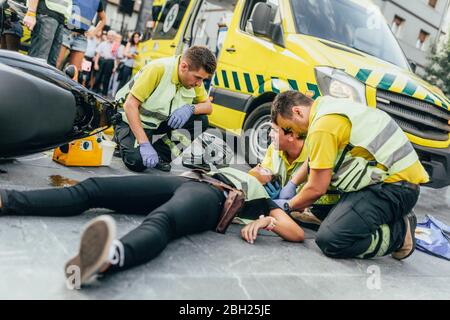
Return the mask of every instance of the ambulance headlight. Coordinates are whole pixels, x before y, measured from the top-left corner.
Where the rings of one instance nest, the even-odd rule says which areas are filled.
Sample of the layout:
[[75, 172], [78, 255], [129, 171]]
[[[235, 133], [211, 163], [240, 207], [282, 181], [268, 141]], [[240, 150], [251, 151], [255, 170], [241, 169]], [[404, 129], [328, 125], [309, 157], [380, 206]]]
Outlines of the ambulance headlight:
[[321, 91], [323, 95], [327, 95], [332, 96], [336, 98], [340, 98], [349, 99], [353, 101], [361, 103], [366, 105], [367, 104], [365, 92], [365, 85], [354, 78], [350, 76], [341, 70], [336, 69], [329, 67], [315, 67], [316, 79], [318, 84]]

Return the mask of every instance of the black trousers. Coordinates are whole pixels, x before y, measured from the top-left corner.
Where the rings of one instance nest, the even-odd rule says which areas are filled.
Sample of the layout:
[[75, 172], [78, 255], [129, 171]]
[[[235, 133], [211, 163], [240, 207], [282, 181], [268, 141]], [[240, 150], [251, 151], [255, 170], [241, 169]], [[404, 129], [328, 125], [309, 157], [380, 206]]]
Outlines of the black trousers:
[[[120, 121], [115, 127], [115, 139], [119, 147], [122, 159], [127, 168], [135, 172], [141, 172], [147, 169], [144, 165], [139, 149], [139, 146], [136, 147], [136, 139], [129, 125], [123, 121]], [[158, 128], [153, 130], [149, 129], [144, 130], [147, 136], [160, 157], [164, 162], [172, 162], [172, 153], [169, 146], [160, 139], [155, 142], [152, 142], [152, 138], [157, 135], [168, 134], [169, 138], [173, 129], [169, 127], [166, 121], [162, 122]], [[189, 133], [191, 141], [195, 140], [201, 133], [207, 130], [209, 123], [206, 115], [193, 115], [188, 121], [182, 129], [187, 130]]]
[[[354, 258], [364, 254], [373, 245], [374, 250], [360, 258], [373, 258], [382, 246], [387, 246], [382, 242], [389, 238], [387, 250], [382, 255], [387, 255], [399, 249], [403, 244], [406, 232], [406, 228], [403, 217], [411, 211], [418, 200], [419, 190], [414, 190], [407, 187], [388, 184], [380, 184], [367, 187], [357, 192], [345, 193], [320, 226], [316, 238], [316, 242], [325, 255], [334, 258]], [[389, 227], [382, 228], [382, 225]]]
[[147, 262], [161, 253], [171, 240], [187, 235], [213, 230], [217, 224], [225, 198], [224, 194], [214, 187], [204, 183], [196, 182], [181, 177], [171, 176], [141, 175], [141, 176], [90, 178], [72, 187], [30, 191], [0, 190], [1, 199], [3, 204], [2, 213], [12, 215], [46, 216], [63, 217], [78, 215], [91, 208], [105, 208], [127, 214], [142, 214], [147, 215], [142, 224], [120, 239], [125, 248], [125, 263], [123, 270]]
[[119, 90], [130, 80], [132, 75], [133, 69], [132, 67], [125, 66], [124, 65], [120, 75], [120, 81], [118, 89]]
[[114, 67], [115, 60], [113, 59], [106, 59], [100, 58], [99, 63], [99, 69], [96, 75], [95, 81], [94, 85], [93, 90], [98, 93], [102, 93], [105, 96], [107, 96], [109, 87], [109, 85], [112, 75]]

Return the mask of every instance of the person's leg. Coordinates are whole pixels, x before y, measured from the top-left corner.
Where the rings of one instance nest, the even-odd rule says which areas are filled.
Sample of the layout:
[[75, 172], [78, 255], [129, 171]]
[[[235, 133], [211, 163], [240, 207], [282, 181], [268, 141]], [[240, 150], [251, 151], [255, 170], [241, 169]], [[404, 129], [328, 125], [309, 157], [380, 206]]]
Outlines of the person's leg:
[[71, 47], [71, 39], [70, 30], [64, 28], [63, 32], [63, 36], [62, 45], [58, 57], [57, 61], [56, 68], [62, 70], [63, 66], [64, 65], [62, 65], [65, 59], [67, 54]]
[[172, 198], [167, 202], [150, 213], [139, 227], [130, 232], [119, 240], [124, 245], [124, 263], [122, 267], [115, 265], [110, 271], [124, 270], [140, 264], [148, 262], [162, 252], [170, 241], [183, 236], [202, 232], [214, 229], [217, 224], [225, 199], [225, 197], [221, 191], [207, 184], [198, 182], [187, 182], [180, 186], [176, 191]]
[[64, 65], [62, 65], [68, 52], [69, 48], [63, 45], [61, 47], [60, 53], [57, 60], [57, 64], [56, 68], [62, 70], [63, 66]]
[[48, 59], [48, 63], [51, 65], [56, 67], [57, 61], [61, 50], [63, 38], [64, 30], [65, 29], [63, 24], [58, 24], [53, 41], [49, 55]]
[[20, 45], [20, 37], [14, 34], [7, 34], [5, 35], [6, 45], [6, 49], [12, 51], [19, 51]]
[[1, 204], [0, 210], [2, 214], [11, 215], [42, 216], [56, 216], [60, 217], [76, 215], [92, 208], [104, 208], [127, 214], [147, 214], [167, 201], [172, 197], [177, 188], [186, 182], [186, 178], [171, 176], [142, 175], [142, 176], [90, 178], [72, 187], [28, 191], [0, 190]]
[[109, 86], [113, 71], [114, 67], [114, 60], [107, 60], [105, 63], [104, 75], [102, 83], [103, 83], [103, 89], [102, 94], [105, 96], [109, 95], [108, 94]]
[[143, 163], [143, 160], [140, 153], [139, 148], [136, 144], [136, 139], [128, 124], [123, 121], [119, 121], [119, 123], [114, 127], [115, 141], [118, 145], [122, 159], [126, 167], [132, 171], [137, 172], [141, 172], [147, 169]]
[[105, 61], [103, 58], [100, 58], [99, 61], [99, 70], [97, 70], [95, 76], [95, 80], [94, 84], [93, 89], [96, 93], [99, 93], [101, 88], [101, 83], [102, 85], [104, 71]]
[[116, 229], [114, 220], [109, 216], [101, 216], [91, 220], [85, 228], [81, 238], [78, 254], [67, 262], [65, 266], [66, 277], [73, 281], [73, 274], [78, 273], [81, 286], [98, 274], [109, 275], [147, 262], [159, 255], [171, 240], [187, 235], [198, 233], [213, 229], [216, 225], [225, 200], [223, 193], [214, 187], [204, 183], [188, 181], [181, 184], [176, 190], [170, 200], [153, 210], [139, 227], [130, 232], [120, 240], [115, 240]]
[[404, 217], [411, 211], [418, 199], [418, 191], [386, 184], [381, 184], [365, 188], [361, 191], [344, 194], [339, 202], [332, 210], [328, 216], [322, 223], [316, 237], [316, 242], [325, 255], [335, 258], [372, 258], [387, 255], [399, 249], [405, 240], [406, 228]]
[[122, 72], [122, 77], [119, 84], [118, 88], [119, 90], [127, 84], [130, 79], [132, 74], [132, 68], [128, 67], [129, 66], [124, 66]]
[[[90, 82], [92, 73], [92, 69], [91, 67], [91, 71], [87, 72], [88, 71], [83, 71], [83, 83], [82, 83], [86, 88], [90, 88]], [[92, 63], [92, 58], [90, 57], [84, 56], [84, 59]], [[92, 66], [93, 68], [93, 65]]]
[[59, 25], [57, 20], [47, 16], [43, 15], [37, 15], [37, 22], [31, 36], [31, 43], [28, 55], [32, 57], [43, 59], [46, 61], [48, 61], [50, 53]]
[[2, 34], [4, 35], [0, 35], [0, 48], [5, 50], [7, 49], [6, 38], [6, 34]]
[[74, 36], [73, 43], [71, 49], [71, 53], [69, 63], [73, 65], [81, 72], [82, 63], [86, 49], [87, 49], [87, 39], [85, 35], [79, 34]]

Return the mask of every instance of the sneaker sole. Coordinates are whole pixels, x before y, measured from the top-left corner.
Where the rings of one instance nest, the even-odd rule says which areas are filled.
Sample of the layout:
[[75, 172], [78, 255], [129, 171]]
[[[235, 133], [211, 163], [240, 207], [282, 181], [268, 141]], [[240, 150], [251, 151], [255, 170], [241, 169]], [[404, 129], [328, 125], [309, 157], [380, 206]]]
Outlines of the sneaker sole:
[[68, 267], [75, 266], [79, 268], [81, 278], [79, 283], [84, 284], [89, 281], [92, 276], [96, 274], [101, 267], [107, 262], [110, 247], [116, 235], [116, 227], [114, 219], [109, 216], [101, 216], [94, 219], [87, 224], [81, 237], [80, 246], [78, 254], [67, 262], [65, 266], [65, 271], [66, 277], [71, 276], [67, 273]]

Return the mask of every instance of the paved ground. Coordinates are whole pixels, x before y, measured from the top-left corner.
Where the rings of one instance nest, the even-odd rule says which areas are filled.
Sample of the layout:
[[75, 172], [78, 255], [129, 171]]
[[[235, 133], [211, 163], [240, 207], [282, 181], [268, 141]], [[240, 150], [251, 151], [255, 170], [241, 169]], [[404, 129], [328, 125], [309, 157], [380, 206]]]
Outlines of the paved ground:
[[[450, 262], [418, 252], [404, 262], [399, 262], [389, 257], [370, 261], [352, 260], [332, 260], [322, 255], [314, 242], [314, 232], [307, 232], [307, 240], [302, 244], [287, 243], [268, 233], [259, 237], [255, 245], [249, 245], [240, 239], [238, 226], [232, 226], [225, 236], [211, 232], [183, 238], [170, 244], [166, 251], [151, 263], [103, 280], [82, 291], [66, 289], [63, 270], [64, 262], [77, 250], [80, 232], [84, 224], [92, 218], [106, 212], [102, 210], [93, 210], [81, 216], [68, 218], [14, 217], [0, 217], [0, 299], [450, 299]], [[50, 175], [57, 175], [79, 181], [91, 176], [123, 175], [129, 173], [116, 157], [109, 168], [67, 168], [52, 162], [48, 154], [37, 154], [6, 163], [0, 164], [0, 169], [7, 171], [0, 174], [0, 187], [23, 189], [50, 187]], [[424, 188], [416, 211], [420, 219], [425, 214], [431, 214], [450, 224], [450, 188], [438, 190]], [[118, 231], [121, 236], [139, 224], [143, 217], [112, 214], [118, 223]]]

